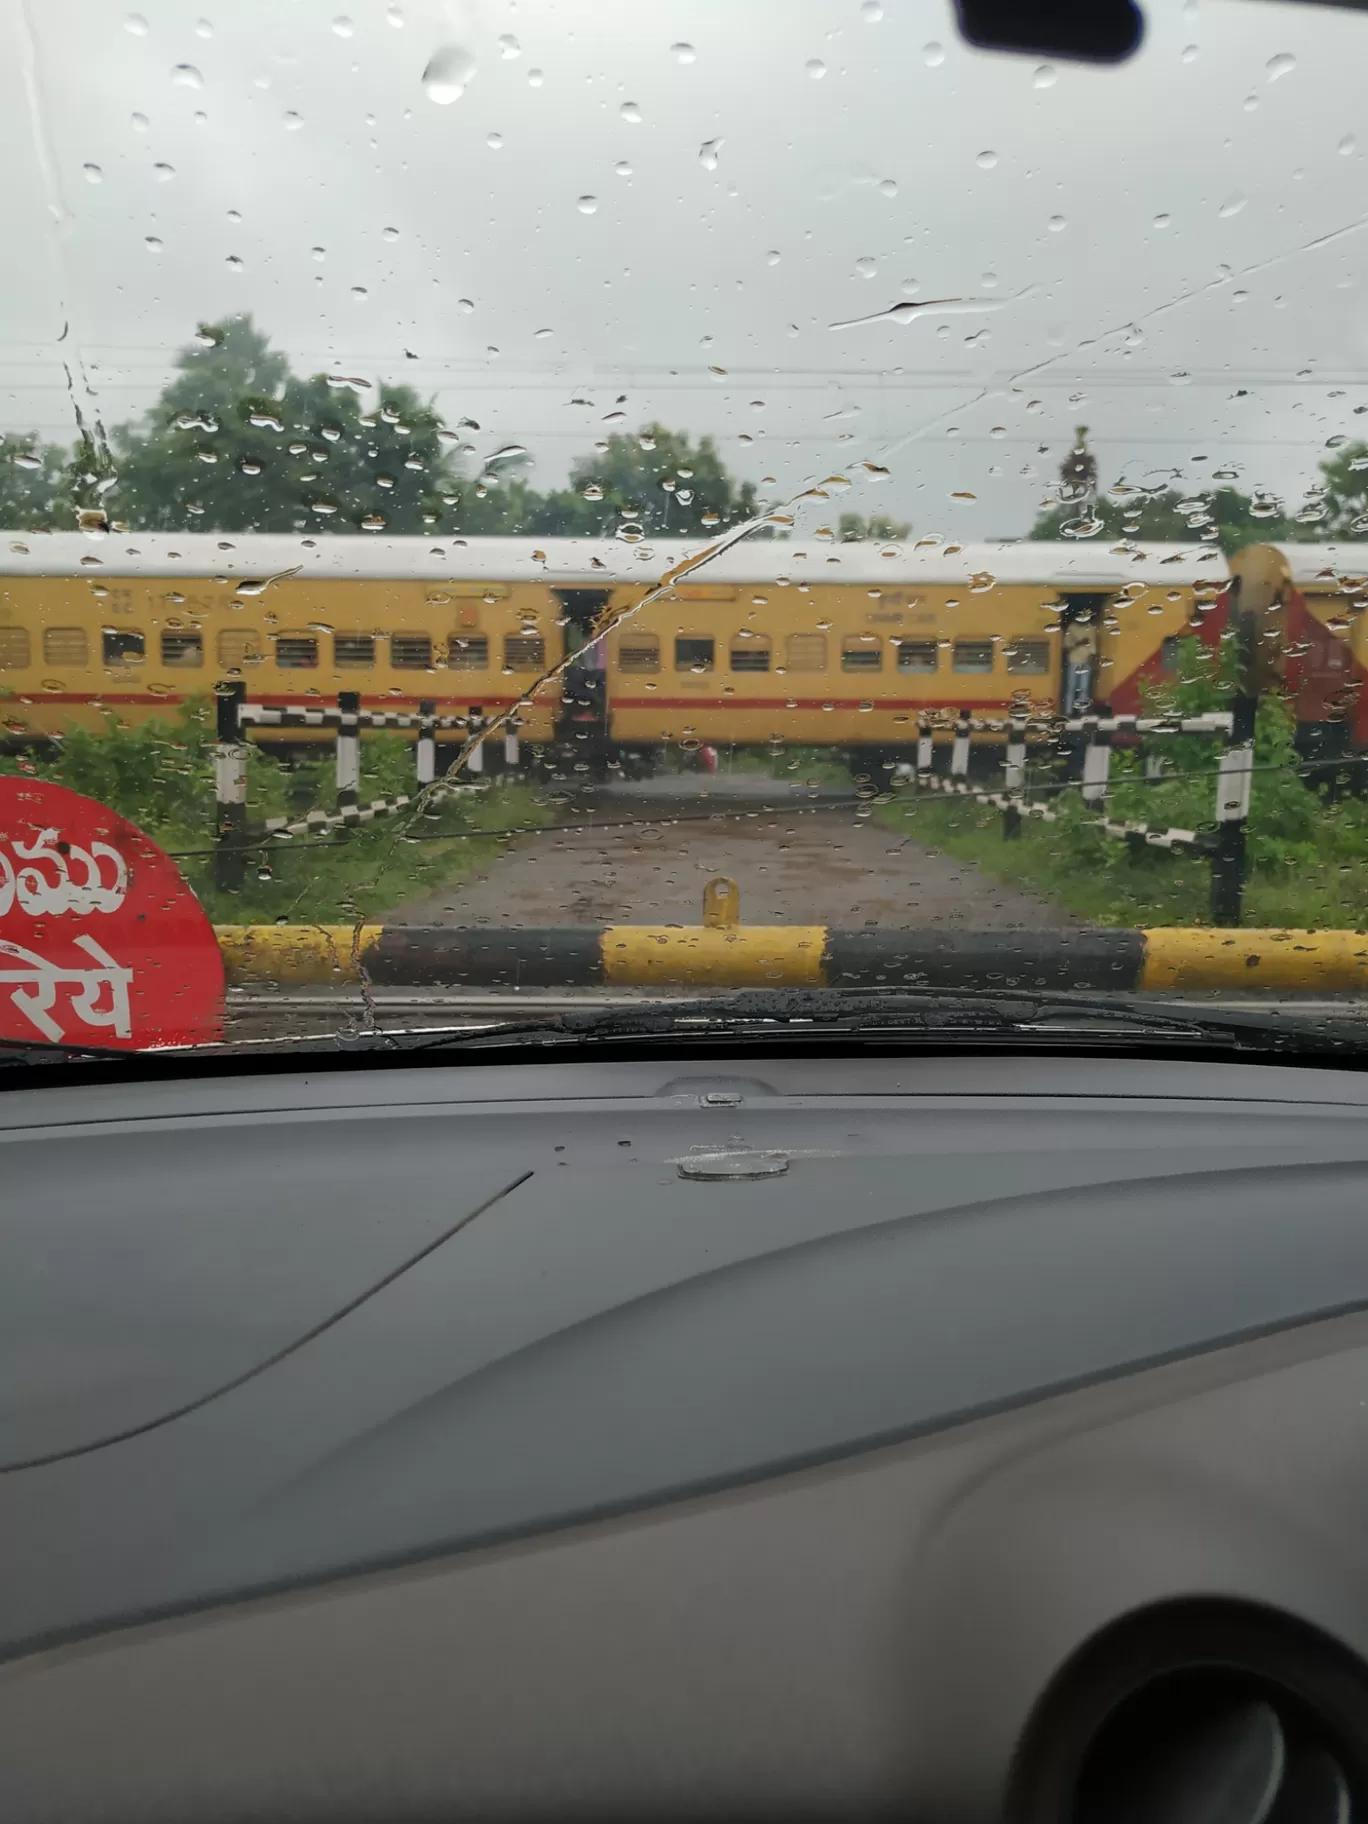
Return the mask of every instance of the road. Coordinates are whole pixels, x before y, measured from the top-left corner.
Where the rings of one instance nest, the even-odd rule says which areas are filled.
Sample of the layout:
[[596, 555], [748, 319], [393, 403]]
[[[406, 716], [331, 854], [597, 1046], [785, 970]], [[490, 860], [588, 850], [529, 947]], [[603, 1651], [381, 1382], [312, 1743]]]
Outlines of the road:
[[1068, 912], [1028, 893], [989, 882], [971, 867], [906, 841], [874, 818], [843, 789], [779, 785], [760, 774], [665, 777], [601, 790], [569, 810], [565, 823], [520, 840], [483, 875], [410, 901], [388, 914], [389, 923], [538, 926], [700, 922], [704, 883], [718, 874], [738, 882], [742, 922], [823, 924], [835, 927], [957, 925], [979, 928], [1062, 927], [1077, 923]]

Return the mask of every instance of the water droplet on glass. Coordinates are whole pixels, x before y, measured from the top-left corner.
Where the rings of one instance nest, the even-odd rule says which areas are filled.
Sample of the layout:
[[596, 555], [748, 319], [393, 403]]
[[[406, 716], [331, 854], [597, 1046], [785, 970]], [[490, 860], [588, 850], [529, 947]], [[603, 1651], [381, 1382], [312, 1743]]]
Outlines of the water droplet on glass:
[[973, 492], [965, 490], [951, 491], [949, 498], [954, 501], [961, 503], [968, 503], [973, 502], [978, 498]]
[[627, 101], [622, 103], [619, 109], [620, 118], [630, 124], [641, 124], [643, 116], [639, 105], [633, 101]]
[[671, 54], [678, 64], [692, 64], [696, 59], [696, 51], [692, 44], [680, 41], [670, 46]]
[[85, 163], [81, 168], [88, 183], [95, 184], [102, 182], [103, 174], [101, 167], [93, 163]]
[[148, 130], [150, 123], [148, 117], [140, 112], [134, 112], [131, 116], [131, 123], [135, 131], [144, 132]]
[[528, 85], [537, 88], [543, 86], [544, 80], [544, 72], [539, 68], [533, 68], [528, 71], [527, 78]]
[[226, 257], [225, 264], [231, 269], [235, 271], [241, 271], [244, 267], [244, 262], [240, 256], [234, 255], [230, 255]]
[[212, 23], [209, 19], [202, 17], [196, 21], [194, 28], [196, 35], [204, 39], [212, 38], [214, 29]]
[[386, 21], [393, 28], [401, 30], [405, 22], [403, 13], [398, 6], [390, 6], [386, 12]]
[[937, 67], [944, 63], [945, 53], [943, 45], [935, 40], [924, 45], [922, 54], [924, 63], [929, 67]]
[[862, 0], [861, 11], [861, 16], [864, 21], [871, 24], [880, 22], [884, 16], [883, 7], [880, 0]]
[[154, 175], [159, 182], [167, 182], [175, 176], [175, 169], [168, 163], [160, 162], [153, 165]]
[[776, 249], [770, 249], [766, 255], [766, 261], [768, 265], [774, 266], [780, 263], [781, 257], [780, 251]]
[[125, 30], [134, 36], [143, 37], [148, 35], [149, 28], [147, 20], [142, 14], [132, 13], [125, 17], [123, 22]]
[[350, 287], [351, 296], [358, 301], [364, 301], [368, 296], [368, 288], [358, 285]]
[[239, 471], [246, 475], [253, 476], [261, 473], [263, 467], [260, 463], [244, 457], [238, 464]]
[[1243, 194], [1235, 193], [1222, 202], [1219, 208], [1218, 213], [1221, 218], [1230, 218], [1240, 213], [1246, 207], [1247, 199]]
[[15, 452], [11, 460], [14, 465], [27, 470], [36, 470], [41, 468], [42, 464], [41, 458], [30, 451]]
[[283, 116], [283, 124], [286, 130], [293, 131], [301, 129], [304, 123], [303, 118], [297, 111], [289, 110]]
[[994, 168], [998, 161], [998, 156], [995, 151], [990, 149], [978, 152], [975, 163], [978, 167], [985, 170]]
[[1339, 141], [1337, 149], [1340, 155], [1349, 156], [1355, 152], [1357, 144], [1356, 137], [1352, 134], [1347, 134]]
[[1057, 80], [1057, 72], [1054, 66], [1047, 64], [1042, 64], [1035, 69], [1032, 81], [1033, 89], [1044, 90], [1054, 87]]
[[855, 261], [854, 269], [857, 274], [865, 278], [872, 278], [877, 273], [877, 262], [872, 256], [862, 256]]
[[147, 250], [151, 253], [157, 254], [163, 251], [163, 242], [159, 237], [153, 236], [146, 236], [144, 239], [144, 244]]
[[577, 201], [577, 207], [580, 213], [587, 215], [592, 215], [598, 210], [598, 197], [591, 195], [581, 195]]
[[387, 226], [382, 231], [382, 239], [388, 243], [395, 243], [400, 237], [400, 232], [397, 227]]
[[430, 100], [439, 105], [448, 105], [460, 99], [475, 72], [475, 59], [469, 51], [458, 45], [448, 45], [436, 51], [427, 63], [421, 79], [424, 90]]
[[825, 63], [820, 59], [813, 58], [807, 61], [804, 66], [805, 72], [811, 80], [821, 80], [827, 72]]
[[1052, 233], [1060, 233], [1066, 228], [1067, 224], [1066, 218], [1061, 215], [1052, 215], [1049, 219], [1047, 224], [1048, 230]]
[[1274, 82], [1293, 71], [1296, 66], [1296, 57], [1288, 52], [1281, 52], [1269, 59], [1265, 66], [1266, 79], [1270, 82]]
[[1185, 46], [1180, 54], [1183, 64], [1189, 64], [1195, 61], [1199, 54], [1199, 47], [1193, 43]]
[[895, 198], [898, 194], [898, 186], [896, 181], [890, 178], [885, 178], [879, 182], [877, 187], [880, 195], [885, 198]]
[[592, 501], [602, 500], [604, 496], [604, 490], [600, 485], [591, 483], [582, 489], [582, 497], [587, 500]]
[[462, 298], [458, 299], [458, 310], [464, 314], [468, 314], [473, 313], [475, 306], [473, 301], [468, 298]]
[[350, 17], [344, 15], [335, 17], [332, 22], [332, 31], [341, 38], [350, 38], [354, 32], [354, 24]]
[[511, 443], [502, 447], [487, 458], [485, 464], [486, 468], [493, 463], [523, 457], [528, 454], [526, 447], [517, 443]]
[[1167, 213], [1161, 213], [1154, 216], [1152, 226], [1157, 229], [1165, 229], [1169, 227], [1171, 223], [1171, 216]]
[[492, 131], [486, 135], [486, 143], [489, 148], [495, 150], [503, 149], [504, 141], [503, 135], [497, 131]]
[[203, 79], [199, 70], [194, 66], [187, 63], [174, 65], [171, 72], [171, 81], [175, 85], [197, 90], [203, 87]]
[[699, 161], [703, 168], [712, 172], [718, 168], [719, 158], [719, 150], [723, 142], [720, 138], [703, 142], [699, 150]]
[[506, 33], [499, 36], [497, 41], [501, 56], [505, 60], [512, 60], [518, 58], [521, 54], [521, 46], [518, 40], [513, 34]]
[[614, 167], [615, 174], [621, 178], [627, 178], [631, 177], [633, 173], [633, 169], [629, 162], [625, 160], [620, 160]]
[[1190, 373], [1185, 370], [1177, 370], [1169, 375], [1170, 383], [1176, 386], [1181, 386], [1189, 384], [1191, 379]]

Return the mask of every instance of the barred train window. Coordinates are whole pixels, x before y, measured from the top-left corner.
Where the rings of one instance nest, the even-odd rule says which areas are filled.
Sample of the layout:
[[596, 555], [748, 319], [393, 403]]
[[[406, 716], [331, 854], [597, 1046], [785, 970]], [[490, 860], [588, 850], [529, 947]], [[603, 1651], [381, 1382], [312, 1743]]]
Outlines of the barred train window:
[[842, 644], [841, 664], [843, 671], [865, 671], [882, 669], [882, 643], [878, 636], [870, 634], [858, 634], [844, 637]]
[[217, 637], [217, 656], [219, 664], [226, 669], [235, 670], [248, 663], [260, 663], [263, 656], [263, 642], [258, 630], [245, 627], [235, 627], [220, 631]]
[[952, 669], [957, 673], [983, 675], [993, 671], [993, 646], [991, 640], [977, 641], [961, 640], [954, 643]]
[[504, 660], [506, 669], [518, 671], [541, 671], [545, 665], [545, 643], [540, 635], [508, 636], [504, 639]]
[[752, 634], [743, 630], [733, 637], [730, 653], [730, 670], [735, 673], [764, 673], [770, 670], [771, 649], [768, 636]]
[[904, 640], [897, 643], [897, 669], [902, 672], [933, 673], [938, 669], [938, 651], [936, 640]]
[[426, 634], [407, 633], [390, 635], [390, 655], [391, 665], [394, 669], [427, 670], [432, 667], [432, 642], [430, 636]]
[[145, 635], [139, 631], [109, 628], [102, 629], [102, 649], [103, 661], [106, 666], [141, 663], [145, 656]]
[[454, 670], [485, 670], [488, 666], [488, 638], [484, 634], [452, 635], [448, 647], [448, 668]]
[[24, 628], [0, 627], [0, 669], [25, 669], [30, 663], [29, 635]]
[[79, 627], [51, 627], [44, 630], [43, 639], [43, 655], [46, 663], [56, 666], [85, 668], [89, 661], [89, 645], [86, 629]]
[[347, 635], [334, 635], [334, 664], [337, 669], [349, 669], [368, 668], [374, 666], [376, 641], [374, 636], [357, 634]]
[[706, 672], [713, 670], [715, 645], [712, 638], [689, 636], [678, 636], [675, 641], [675, 671], [680, 672]]
[[821, 633], [793, 633], [788, 636], [786, 652], [786, 669], [791, 672], [808, 673], [825, 672], [827, 668], [827, 637]]
[[162, 664], [169, 668], [197, 668], [203, 665], [203, 637], [199, 630], [191, 631], [165, 631], [161, 634], [160, 643]]
[[660, 650], [658, 637], [650, 634], [634, 633], [622, 637], [618, 649], [618, 669], [624, 673], [657, 673], [660, 668]]
[[276, 635], [276, 663], [282, 669], [307, 669], [316, 668], [318, 664], [318, 640], [311, 636], [288, 634]]
[[1007, 672], [1018, 675], [1048, 675], [1050, 668], [1050, 651], [1048, 641], [1041, 639], [1018, 639], [1006, 648]]

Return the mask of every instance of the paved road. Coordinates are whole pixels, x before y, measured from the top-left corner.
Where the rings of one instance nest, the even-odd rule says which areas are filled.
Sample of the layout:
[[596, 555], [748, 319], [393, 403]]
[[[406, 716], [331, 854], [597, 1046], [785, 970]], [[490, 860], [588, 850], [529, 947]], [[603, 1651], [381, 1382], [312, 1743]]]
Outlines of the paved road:
[[542, 926], [614, 923], [699, 923], [704, 882], [717, 874], [738, 882], [743, 923], [821, 923], [846, 928], [869, 926], [1063, 927], [1077, 923], [1067, 912], [1028, 893], [989, 882], [972, 867], [903, 840], [841, 791], [779, 785], [758, 775], [681, 776], [601, 790], [566, 813], [577, 822], [545, 830], [516, 843], [484, 874], [409, 902], [389, 913], [389, 923]]

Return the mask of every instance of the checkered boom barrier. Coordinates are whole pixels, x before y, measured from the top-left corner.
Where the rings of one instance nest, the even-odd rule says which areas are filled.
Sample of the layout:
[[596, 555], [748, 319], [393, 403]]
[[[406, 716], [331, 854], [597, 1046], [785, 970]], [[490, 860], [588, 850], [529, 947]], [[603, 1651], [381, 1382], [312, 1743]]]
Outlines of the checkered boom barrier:
[[[1004, 839], [1019, 838], [1024, 820], [1057, 821], [1057, 813], [1026, 793], [1027, 740], [1031, 734], [1074, 746], [1079, 776], [1073, 783], [1085, 804], [1100, 812], [1094, 826], [1106, 837], [1122, 840], [1136, 853], [1151, 847], [1170, 852], [1183, 849], [1210, 854], [1212, 924], [1235, 927], [1240, 922], [1245, 871], [1246, 829], [1251, 797], [1255, 698], [1239, 695], [1232, 710], [1189, 716], [1106, 716], [977, 718], [952, 710], [925, 713], [919, 718], [916, 766], [904, 770], [918, 788], [968, 798], [1002, 809]], [[1221, 742], [1215, 785], [1214, 833], [1111, 819], [1106, 814], [1113, 742], [1116, 737], [1143, 737], [1147, 744], [1178, 736], [1200, 736]], [[982, 732], [1004, 740], [1002, 790], [982, 790], [969, 785], [971, 737]], [[934, 771], [934, 740], [937, 729], [952, 729], [948, 774]], [[1147, 781], [1163, 783], [1155, 754], [1147, 754]]]
[[[363, 824], [469, 789], [486, 772], [486, 717], [474, 708], [466, 716], [438, 716], [434, 702], [421, 701], [417, 712], [363, 709], [359, 692], [340, 692], [335, 706], [270, 706], [248, 701], [244, 683], [230, 682], [216, 686], [217, 720], [215, 759], [216, 834], [215, 884], [231, 890], [243, 881], [249, 843], [246, 818], [246, 768], [248, 731], [252, 728], [331, 730], [334, 738], [336, 809], [316, 809], [296, 818], [278, 817], [266, 820], [264, 831], [269, 839], [314, 835]], [[415, 730], [415, 784], [413, 792], [359, 803], [361, 730]], [[464, 736], [463, 784], [436, 782], [436, 737], [439, 730], [457, 730]], [[520, 740], [515, 720], [505, 725], [500, 756], [504, 770], [516, 769], [520, 761]]]

